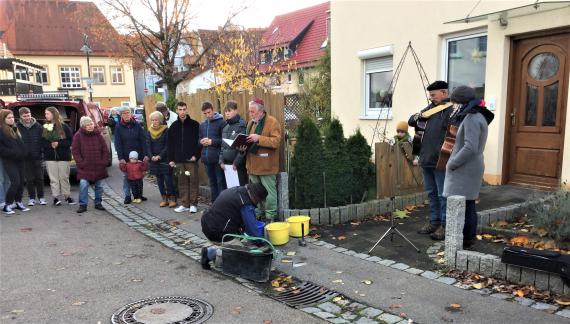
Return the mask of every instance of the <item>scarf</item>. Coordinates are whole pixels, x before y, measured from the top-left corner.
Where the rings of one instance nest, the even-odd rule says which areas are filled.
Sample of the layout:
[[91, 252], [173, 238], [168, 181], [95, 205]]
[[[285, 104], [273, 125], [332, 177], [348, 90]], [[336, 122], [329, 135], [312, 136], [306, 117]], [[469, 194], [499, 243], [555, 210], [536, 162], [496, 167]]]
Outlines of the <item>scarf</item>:
[[263, 114], [265, 115], [256, 123], [255, 134], [260, 135], [261, 135], [263, 130], [265, 121], [267, 114]]
[[156, 128], [152, 127], [152, 126], [148, 128], [148, 131], [150, 135], [153, 140], [156, 140], [161, 137], [165, 130], [166, 130], [169, 128], [165, 125], [160, 125]]
[[132, 128], [134, 127], [136, 122], [132, 116], [131, 119], [127, 121], [124, 121], [121, 117], [120, 122], [120, 124], [125, 127], [128, 128]]
[[36, 119], [32, 117], [31, 118], [30, 123], [26, 123], [22, 120], [20, 120], [20, 124], [24, 126], [25, 128], [29, 129], [36, 123]]

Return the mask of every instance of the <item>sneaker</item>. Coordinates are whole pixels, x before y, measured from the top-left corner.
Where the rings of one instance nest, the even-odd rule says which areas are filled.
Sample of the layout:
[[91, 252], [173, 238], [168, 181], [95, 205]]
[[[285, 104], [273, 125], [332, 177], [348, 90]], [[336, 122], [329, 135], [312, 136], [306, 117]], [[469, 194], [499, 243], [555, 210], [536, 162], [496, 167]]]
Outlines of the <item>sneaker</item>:
[[15, 214], [15, 212], [11, 209], [9, 205], [4, 205], [3, 209], [2, 210], [2, 211], [4, 214], [9, 215]]
[[68, 197], [64, 200], [70, 205], [74, 205], [77, 203], [70, 197]]
[[208, 248], [206, 247], [202, 247], [201, 252], [201, 258], [200, 262], [203, 269], [206, 270], [210, 270], [211, 268], [208, 257]]
[[39, 204], [42, 205], [47, 205], [47, 204], [44, 198], [39, 198]]
[[83, 205], [80, 205], [77, 211], [75, 212], [79, 213], [83, 213], [87, 211], [87, 206]]
[[197, 213], [197, 211], [198, 211], [196, 206], [192, 205], [191, 205], [189, 209], [190, 213]]
[[130, 195], [129, 197], [125, 197], [124, 202], [124, 204], [130, 204], [132, 201]]
[[103, 204], [97, 204], [93, 207], [98, 210], [105, 211], [106, 209], [101, 205]]
[[182, 205], [181, 205], [174, 209], [174, 212], [181, 213], [181, 212], [185, 212], [190, 210], [189, 208], [185, 207]]
[[147, 197], [141, 196], [140, 200], [142, 201], [146, 201], [149, 199]]
[[139, 204], [143, 201], [139, 198], [137, 198], [133, 200], [132, 203], [137, 204]]
[[26, 211], [30, 211], [30, 209], [25, 206], [22, 202], [17, 202], [15, 203], [16, 205], [14, 209], [17, 209], [25, 212]]
[[445, 225], [442, 225], [438, 227], [436, 231], [430, 234], [430, 237], [434, 240], [444, 240], [445, 238]]
[[422, 234], [430, 234], [436, 231], [440, 226], [441, 225], [434, 225], [430, 223], [428, 223], [418, 230], [417, 233]]
[[59, 206], [61, 205], [61, 201], [57, 198], [54, 198], [53, 202], [54, 206]]
[[36, 203], [35, 199], [29, 199], [28, 206], [34, 206]]

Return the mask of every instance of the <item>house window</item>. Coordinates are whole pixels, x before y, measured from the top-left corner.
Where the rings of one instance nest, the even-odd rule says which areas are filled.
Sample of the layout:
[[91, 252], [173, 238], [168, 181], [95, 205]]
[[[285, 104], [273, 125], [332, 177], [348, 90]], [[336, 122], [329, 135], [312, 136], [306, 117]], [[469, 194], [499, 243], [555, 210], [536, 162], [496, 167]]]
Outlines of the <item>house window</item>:
[[46, 85], [50, 83], [49, 82], [48, 67], [44, 65], [42, 70], [38, 72], [37, 81], [42, 84]]
[[28, 71], [25, 67], [17, 66], [16, 65], [15, 72], [15, 79], [18, 80], [29, 81]]
[[466, 85], [475, 89], [477, 97], [484, 98], [485, 88], [485, 83], [487, 40], [487, 35], [481, 34], [446, 39], [446, 76], [450, 93], [458, 86], [462, 85]]
[[80, 69], [78, 66], [60, 66], [60, 72], [61, 88], [81, 88], [81, 84]]
[[364, 60], [365, 70], [365, 116], [381, 116], [381, 118], [389, 118], [389, 116], [392, 104], [392, 95], [390, 92], [390, 84], [393, 77], [393, 55], [376, 58], [372, 58]]
[[92, 66], [91, 69], [91, 77], [93, 80], [93, 84], [105, 84], [105, 67], [103, 66]]
[[128, 101], [122, 101], [121, 104], [122, 107], [130, 107], [130, 102]]
[[121, 67], [110, 67], [111, 71], [112, 83], [115, 84], [123, 84], [124, 82], [123, 68]]

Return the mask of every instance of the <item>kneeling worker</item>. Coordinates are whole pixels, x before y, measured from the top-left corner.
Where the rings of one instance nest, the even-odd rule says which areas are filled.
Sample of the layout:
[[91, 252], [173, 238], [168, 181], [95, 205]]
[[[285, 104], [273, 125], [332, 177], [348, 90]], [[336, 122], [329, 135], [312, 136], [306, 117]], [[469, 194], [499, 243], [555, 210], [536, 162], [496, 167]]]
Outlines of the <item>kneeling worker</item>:
[[[222, 191], [211, 207], [204, 214], [201, 219], [202, 232], [211, 242], [221, 242], [224, 234], [245, 234], [255, 237], [263, 237], [263, 233], [257, 228], [255, 209], [257, 205], [265, 200], [268, 194], [263, 185], [259, 183], [254, 183], [243, 186], [230, 188]], [[204, 269], [210, 269], [209, 261], [215, 260], [216, 250], [215, 246], [208, 248], [202, 248], [201, 264]]]

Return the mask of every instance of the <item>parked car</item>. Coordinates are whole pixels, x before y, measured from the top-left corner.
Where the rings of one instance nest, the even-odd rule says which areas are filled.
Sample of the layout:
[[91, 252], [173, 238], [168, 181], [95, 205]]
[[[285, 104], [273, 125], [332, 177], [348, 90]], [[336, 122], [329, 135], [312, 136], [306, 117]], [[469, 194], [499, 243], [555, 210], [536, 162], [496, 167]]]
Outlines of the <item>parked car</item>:
[[137, 122], [139, 123], [143, 123], [144, 121], [145, 112], [143, 107], [134, 107], [136, 108], [131, 108], [133, 111], [133, 115]]
[[[70, 99], [67, 92], [47, 92], [42, 94], [26, 94], [18, 95], [16, 101], [8, 103], [0, 101], [0, 108], [11, 109], [15, 117], [19, 118], [18, 109], [25, 106], [29, 108], [33, 117], [42, 125], [45, 121], [45, 108], [52, 106], [57, 108], [63, 121], [70, 126], [73, 134], [80, 129], [80, 118], [89, 115], [101, 132], [107, 143], [110, 153], [111, 151], [111, 139], [107, 130], [102, 113], [98, 106], [92, 103], [87, 103], [80, 99]], [[76, 173], [75, 162], [71, 161], [71, 173], [74, 177]], [[109, 167], [112, 163], [111, 153], [108, 163]]]

